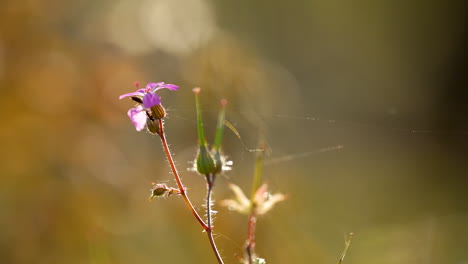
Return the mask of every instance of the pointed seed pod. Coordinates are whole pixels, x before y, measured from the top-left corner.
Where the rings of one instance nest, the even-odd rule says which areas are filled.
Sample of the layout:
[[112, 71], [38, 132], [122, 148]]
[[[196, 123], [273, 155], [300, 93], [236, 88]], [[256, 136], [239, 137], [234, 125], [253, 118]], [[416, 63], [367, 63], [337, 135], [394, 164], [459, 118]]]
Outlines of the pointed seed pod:
[[221, 147], [223, 135], [224, 122], [225, 118], [225, 109], [227, 102], [227, 100], [223, 99], [220, 101], [221, 109], [218, 116], [218, 122], [216, 130], [214, 145], [212, 150], [214, 159], [215, 161], [215, 173], [218, 174], [222, 172], [222, 171], [224, 160], [221, 153]]
[[223, 160], [220, 152], [215, 150], [213, 154], [214, 161], [215, 165], [214, 173], [216, 174], [220, 174], [222, 172], [223, 164]]
[[205, 139], [204, 132], [202, 117], [200, 106], [199, 98], [200, 88], [194, 88], [193, 91], [195, 94], [196, 103], [197, 123], [199, 149], [199, 152], [196, 161], [196, 166], [197, 170], [200, 174], [205, 175], [210, 174], [215, 172], [215, 164], [213, 158], [211, 154], [207, 148], [207, 143]]
[[215, 172], [215, 163], [211, 154], [206, 147], [207, 146], [200, 146], [200, 150], [198, 154], [197, 161], [196, 159], [197, 170], [200, 174], [205, 175], [210, 174]]

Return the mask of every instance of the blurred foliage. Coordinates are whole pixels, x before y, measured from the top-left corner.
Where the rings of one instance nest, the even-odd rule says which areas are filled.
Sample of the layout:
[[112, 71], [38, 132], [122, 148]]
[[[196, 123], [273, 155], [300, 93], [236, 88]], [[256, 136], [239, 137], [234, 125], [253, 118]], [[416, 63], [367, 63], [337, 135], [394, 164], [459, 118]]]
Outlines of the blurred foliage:
[[[196, 120], [191, 89], [196, 86], [203, 87], [207, 138], [214, 138], [218, 100], [225, 97], [230, 101], [226, 117], [241, 134], [243, 143], [227, 129], [224, 150], [234, 162], [233, 171], [217, 183], [214, 197], [220, 200], [230, 196], [226, 181], [234, 181], [247, 190], [253, 173], [254, 154], [247, 149], [256, 145], [259, 125], [265, 128], [265, 137], [273, 151], [271, 158], [282, 162], [266, 162], [264, 175], [272, 191], [285, 193], [290, 197], [269, 215], [258, 220], [257, 252], [270, 263], [336, 263], [343, 248], [344, 236], [351, 231], [356, 234], [344, 263], [432, 263], [468, 263], [468, 228], [467, 177], [468, 122], [467, 69], [468, 24], [465, 1], [328, 1], [322, 0], [272, 1], [147, 0], [93, 1], [23, 1], [3, 0], [0, 9], [0, 209], [0, 263], [195, 263], [215, 263], [205, 237], [181, 200], [173, 197], [148, 201], [152, 181], [174, 183], [157, 137], [136, 132], [126, 116], [130, 101], [118, 101], [119, 95], [133, 90], [133, 82], [165, 81], [182, 86], [178, 94], [161, 93], [169, 113], [166, 131], [179, 168], [194, 200], [202, 205], [205, 188], [203, 179], [185, 170], [196, 154]], [[218, 242], [227, 263], [236, 263], [241, 257], [247, 220], [220, 207], [215, 222]], [[338, 144], [344, 148], [334, 151], [318, 151]]]

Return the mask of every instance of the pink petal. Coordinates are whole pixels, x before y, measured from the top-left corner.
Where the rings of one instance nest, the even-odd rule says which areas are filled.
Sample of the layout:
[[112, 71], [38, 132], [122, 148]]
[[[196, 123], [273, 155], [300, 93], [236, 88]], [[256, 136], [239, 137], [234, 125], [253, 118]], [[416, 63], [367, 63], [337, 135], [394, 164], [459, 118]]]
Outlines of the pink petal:
[[161, 85], [155, 89], [155, 91], [165, 88], [166, 88], [173, 91], [178, 90], [179, 86], [172, 84], [163, 84], [165, 85]]
[[146, 113], [143, 108], [143, 107], [139, 105], [135, 108], [131, 108], [127, 113], [130, 119], [134, 125], [137, 131], [140, 131], [144, 129], [146, 125], [146, 121], [147, 117]]
[[144, 90], [142, 89], [140, 89], [135, 92], [124, 94], [119, 97], [119, 99], [122, 99], [126, 97], [137, 96], [144, 96]]
[[264, 184], [260, 186], [255, 193], [254, 200], [255, 200], [257, 204], [262, 204], [266, 201], [268, 193], [267, 195], [268, 184]]
[[145, 107], [146, 108], [150, 108], [156, 105], [160, 105], [161, 103], [160, 97], [157, 94], [153, 93], [148, 93], [144, 95], [143, 100], [143, 104]]
[[159, 82], [157, 83], [148, 83], [146, 87], [146, 89], [150, 89], [150, 90], [154, 89], [154, 88], [159, 86], [164, 85], [164, 82]]

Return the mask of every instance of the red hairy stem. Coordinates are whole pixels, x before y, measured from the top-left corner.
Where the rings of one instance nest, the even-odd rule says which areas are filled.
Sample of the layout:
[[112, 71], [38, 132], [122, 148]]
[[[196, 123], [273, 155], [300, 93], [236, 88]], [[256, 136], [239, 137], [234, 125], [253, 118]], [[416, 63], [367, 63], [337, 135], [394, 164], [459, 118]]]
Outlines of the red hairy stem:
[[183, 198], [185, 202], [194, 216], [206, 232], [208, 236], [209, 241], [213, 251], [219, 263], [220, 264], [224, 264], [219, 252], [214, 241], [211, 222], [211, 212], [210, 208], [212, 187], [213, 187], [213, 182], [207, 175], [208, 187], [207, 202], [207, 206], [208, 224], [205, 223], [199, 215], [193, 206], [186, 192], [185, 188], [182, 183], [181, 179], [176, 168], [169, 149], [166, 139], [164, 131], [163, 123], [160, 118], [158, 121], [159, 126], [159, 130], [158, 135], [160, 136], [162, 144], [170, 166], [173, 173], [176, 181], [179, 188], [180, 194]]
[[247, 242], [246, 251], [248, 259], [248, 263], [251, 264], [253, 263], [253, 259], [255, 255], [255, 233], [256, 221], [257, 221], [255, 212], [252, 211], [250, 215], [249, 214], [248, 231], [248, 238]]
[[161, 119], [158, 120], [159, 124], [159, 133], [158, 133], [161, 139], [162, 144], [170, 166], [174, 175], [176, 181], [179, 188], [180, 194], [191, 211], [194, 216], [206, 232], [209, 228], [208, 225], [204, 222], [195, 209], [187, 195], [186, 191], [183, 185], [171, 155], [166, 139], [163, 126], [163, 123]]
[[223, 264], [223, 261], [217, 248], [214, 240], [213, 233], [212, 219], [211, 208], [211, 197], [212, 191], [214, 184], [214, 175], [206, 175], [207, 183], [207, 196], [206, 200], [207, 220], [208, 229], [206, 230], [208, 238], [210, 242], [213, 251], [217, 259], [220, 264]]

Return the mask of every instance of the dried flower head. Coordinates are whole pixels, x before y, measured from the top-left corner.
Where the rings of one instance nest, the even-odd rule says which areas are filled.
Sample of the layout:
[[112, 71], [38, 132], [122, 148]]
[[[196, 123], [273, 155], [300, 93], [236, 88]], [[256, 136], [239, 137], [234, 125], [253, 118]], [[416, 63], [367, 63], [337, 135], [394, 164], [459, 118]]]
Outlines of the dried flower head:
[[230, 183], [229, 186], [235, 195], [235, 199], [230, 199], [221, 201], [221, 205], [228, 207], [231, 210], [233, 210], [243, 214], [249, 214], [253, 208], [255, 214], [260, 215], [264, 214], [271, 210], [275, 204], [286, 199], [286, 196], [280, 193], [272, 195], [267, 191], [267, 184], [264, 184], [256, 191], [252, 201], [248, 199], [240, 187], [234, 184]]
[[265, 259], [261, 258], [257, 258], [254, 260], [254, 264], [266, 264], [266, 263]]

